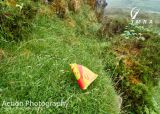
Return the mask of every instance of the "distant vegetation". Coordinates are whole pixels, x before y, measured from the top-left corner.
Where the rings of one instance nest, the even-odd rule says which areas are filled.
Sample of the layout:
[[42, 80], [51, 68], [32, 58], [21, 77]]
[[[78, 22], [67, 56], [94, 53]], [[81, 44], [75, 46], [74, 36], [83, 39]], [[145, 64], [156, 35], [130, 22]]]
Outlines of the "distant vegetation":
[[160, 12], [160, 6], [159, 8], [160, 1], [158, 0], [109, 0], [109, 3], [111, 7], [115, 7], [116, 9], [116, 7], [121, 8], [129, 8], [138, 7], [142, 9], [143, 10], [147, 11]]

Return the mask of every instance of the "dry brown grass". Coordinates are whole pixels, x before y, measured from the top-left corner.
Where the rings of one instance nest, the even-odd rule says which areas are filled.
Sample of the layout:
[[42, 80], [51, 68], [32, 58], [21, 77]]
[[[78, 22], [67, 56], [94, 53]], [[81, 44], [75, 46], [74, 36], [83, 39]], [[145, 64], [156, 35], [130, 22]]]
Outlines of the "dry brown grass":
[[90, 5], [92, 9], [94, 9], [96, 0], [87, 0], [87, 4], [89, 4]]
[[80, 0], [70, 0], [68, 4], [69, 10], [70, 10], [76, 13], [77, 11], [78, 13], [81, 7], [81, 3]]
[[50, 6], [51, 6], [52, 11], [56, 13], [58, 17], [63, 18], [67, 17], [68, 10], [68, 6], [65, 0], [54, 0]]
[[7, 5], [12, 7], [16, 7], [16, 0], [7, 0], [5, 1]]

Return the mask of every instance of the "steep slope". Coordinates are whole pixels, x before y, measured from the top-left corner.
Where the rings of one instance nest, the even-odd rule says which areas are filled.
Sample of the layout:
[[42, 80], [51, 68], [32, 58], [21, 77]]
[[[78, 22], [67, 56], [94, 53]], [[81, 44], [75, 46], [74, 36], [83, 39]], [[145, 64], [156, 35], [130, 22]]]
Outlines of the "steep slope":
[[[64, 21], [56, 17], [49, 17], [45, 15], [41, 16], [37, 16], [33, 24], [34, 27], [32, 37], [27, 41], [23, 41], [18, 44], [6, 42], [1, 47], [4, 53], [4, 57], [1, 61], [0, 70], [0, 97], [1, 105], [4, 101], [19, 102], [24, 102], [28, 100], [35, 102], [43, 101], [46, 102], [57, 102], [66, 101], [67, 105], [63, 106], [56, 107], [34, 107], [30, 106], [26, 107], [8, 107], [4, 106], [0, 108], [0, 112], [4, 114], [25, 113], [40, 113], [44, 114], [49, 113], [56, 114], [60, 113], [73, 114], [89, 114], [93, 113], [102, 114], [118, 114], [120, 110], [118, 102], [118, 97], [115, 92], [108, 74], [103, 71], [103, 66], [101, 58], [100, 60], [101, 49], [100, 51], [101, 45], [98, 41], [94, 32], [98, 29], [93, 25], [96, 23], [89, 22], [88, 12], [84, 11], [88, 9], [86, 6], [85, 10], [77, 14], [73, 15], [70, 19]], [[85, 91], [80, 90], [74, 77], [70, 70], [69, 65], [71, 63], [78, 63], [86, 66], [98, 74], [99, 76], [95, 82]]]

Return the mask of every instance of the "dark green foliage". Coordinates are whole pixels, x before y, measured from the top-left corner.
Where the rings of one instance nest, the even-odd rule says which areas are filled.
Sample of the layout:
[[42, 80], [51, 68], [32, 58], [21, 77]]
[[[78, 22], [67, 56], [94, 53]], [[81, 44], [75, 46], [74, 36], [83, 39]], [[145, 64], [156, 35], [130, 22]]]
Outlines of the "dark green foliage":
[[34, 5], [28, 4], [27, 4], [22, 8], [21, 15], [28, 19], [33, 19], [37, 13], [37, 8], [34, 7]]
[[[123, 99], [125, 99], [123, 102], [123, 107], [128, 106], [122, 111], [126, 111], [130, 113], [138, 114], [142, 114], [146, 113], [148, 114], [152, 112], [158, 112], [155, 109], [153, 102], [153, 96], [152, 92], [154, 91], [154, 87], [157, 86], [158, 79], [159, 79], [160, 70], [160, 65], [158, 64], [160, 60], [159, 55], [160, 57], [159, 46], [160, 38], [158, 34], [154, 33], [150, 28], [150, 30], [146, 28], [139, 26], [128, 25], [126, 30], [130, 32], [130, 33], [129, 39], [126, 40], [123, 36], [121, 37], [114, 37], [114, 41], [111, 41], [111, 47], [105, 48], [105, 52], [103, 54], [104, 61], [106, 64], [105, 70], [110, 71], [111, 71], [112, 76], [113, 80], [116, 84], [115, 87], [118, 92], [123, 93], [122, 95]], [[134, 37], [139, 37], [137, 33], [141, 33], [141, 37], [145, 37], [144, 38], [144, 40], [139, 39]], [[116, 50], [121, 51], [116, 54], [114, 54], [118, 52], [114, 52], [113, 49]], [[109, 55], [110, 59], [106, 61]], [[115, 62], [117, 56], [119, 59]], [[111, 55], [115, 55], [112, 57], [111, 59]], [[133, 34], [133, 32], [136, 33], [136, 34]]]
[[21, 9], [17, 7], [13, 7], [9, 6], [3, 4], [3, 6], [1, 3], [0, 18], [0, 32], [1, 40], [0, 42], [5, 41], [17, 41], [15, 42], [21, 41], [28, 38], [29, 35], [32, 31], [32, 23], [31, 23], [33, 19], [36, 14], [36, 9], [32, 8], [34, 7], [30, 5], [32, 4], [23, 4], [25, 5]]

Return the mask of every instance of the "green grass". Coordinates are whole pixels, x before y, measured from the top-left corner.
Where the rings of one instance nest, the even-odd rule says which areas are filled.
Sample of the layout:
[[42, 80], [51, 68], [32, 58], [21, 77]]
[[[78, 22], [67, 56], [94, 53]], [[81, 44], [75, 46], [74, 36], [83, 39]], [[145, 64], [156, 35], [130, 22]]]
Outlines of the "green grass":
[[[1, 60], [0, 69], [0, 103], [2, 104], [3, 101], [22, 101], [30, 100], [34, 102], [40, 101], [51, 102], [55, 102], [69, 99], [67, 108], [63, 107], [57, 107], [59, 108], [51, 107], [49, 108], [41, 107], [37, 110], [31, 107], [29, 108], [21, 107], [17, 108], [13, 107], [1, 107], [0, 112], [4, 114], [29, 114], [33, 113], [52, 114], [61, 114], [59, 113], [72, 114], [118, 114], [120, 110], [118, 107], [118, 100], [110, 79], [110, 75], [103, 71], [102, 59], [100, 59], [101, 49], [101, 45], [94, 34], [85, 35], [85, 33], [80, 34], [76, 33], [84, 27], [91, 27], [84, 23], [83, 17], [79, 18], [81, 16], [81, 12], [79, 15], [75, 15], [78, 23], [82, 23], [83, 27], [77, 24], [75, 28], [69, 27], [66, 22], [55, 17], [51, 18], [51, 19], [46, 16], [36, 17], [34, 24], [33, 33], [29, 41], [23, 41], [18, 44], [10, 43], [4, 43], [1, 46], [5, 54], [3, 59]], [[87, 90], [83, 91], [79, 88], [73, 74], [71, 72], [69, 66], [70, 63], [77, 63], [86, 66], [93, 71], [99, 75], [95, 81]]]
[[159, 114], [160, 112], [160, 92], [159, 94], [160, 88], [160, 82], [157, 88], [156, 86], [154, 93], [155, 93], [153, 97], [154, 101], [154, 106], [155, 104], [156, 109], [158, 112]]

